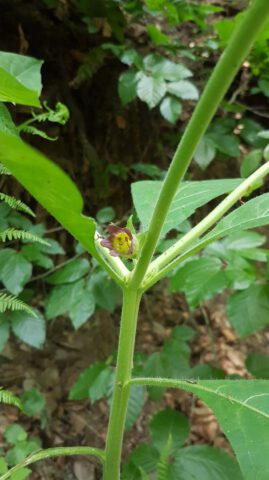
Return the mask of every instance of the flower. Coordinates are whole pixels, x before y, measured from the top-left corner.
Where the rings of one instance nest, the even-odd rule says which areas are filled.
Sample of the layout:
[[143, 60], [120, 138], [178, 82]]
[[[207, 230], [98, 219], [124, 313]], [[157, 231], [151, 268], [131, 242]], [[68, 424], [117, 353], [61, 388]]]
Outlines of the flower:
[[103, 247], [108, 248], [111, 256], [117, 257], [122, 256], [127, 258], [131, 258], [136, 254], [137, 248], [137, 242], [136, 238], [132, 235], [131, 231], [126, 227], [121, 228], [111, 223], [107, 228], [109, 235], [107, 238], [102, 239], [100, 243]]

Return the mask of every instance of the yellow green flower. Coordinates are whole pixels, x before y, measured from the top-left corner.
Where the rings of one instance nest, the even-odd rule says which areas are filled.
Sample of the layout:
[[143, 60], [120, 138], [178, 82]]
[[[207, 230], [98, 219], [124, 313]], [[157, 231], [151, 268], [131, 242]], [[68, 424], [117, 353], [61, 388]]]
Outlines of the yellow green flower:
[[107, 238], [102, 239], [100, 243], [103, 247], [108, 248], [111, 256], [118, 257], [122, 256], [123, 257], [130, 258], [134, 257], [137, 251], [137, 242], [136, 238], [132, 235], [131, 231], [126, 227], [118, 227], [114, 224], [110, 224], [107, 228], [109, 235]]

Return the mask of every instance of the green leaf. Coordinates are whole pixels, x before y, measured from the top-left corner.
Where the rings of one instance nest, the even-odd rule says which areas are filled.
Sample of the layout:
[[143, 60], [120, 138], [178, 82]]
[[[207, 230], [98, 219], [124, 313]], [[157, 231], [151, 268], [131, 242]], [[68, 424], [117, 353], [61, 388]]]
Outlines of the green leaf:
[[206, 242], [207, 243], [211, 242], [225, 236], [249, 229], [269, 224], [269, 193], [266, 193], [254, 198], [225, 216], [222, 220], [220, 220], [216, 227], [203, 237], [202, 243]]
[[70, 308], [69, 313], [70, 318], [73, 326], [76, 329], [80, 328], [93, 314], [95, 310], [95, 299], [92, 293], [85, 289], [81, 296], [77, 300]]
[[40, 106], [39, 97], [42, 87], [40, 70], [43, 62], [34, 58], [7, 52], [0, 52], [0, 101], [5, 101], [32, 106]]
[[144, 386], [136, 385], [131, 387], [130, 394], [128, 402], [128, 406], [127, 411], [125, 423], [125, 429], [126, 431], [130, 430], [139, 416], [142, 410], [143, 406], [145, 402], [145, 390]]
[[171, 38], [167, 35], [162, 32], [158, 27], [152, 24], [147, 26], [147, 32], [150, 38], [155, 44], [156, 45], [167, 45], [171, 44]]
[[195, 152], [194, 157], [195, 162], [199, 165], [202, 170], [205, 170], [215, 157], [216, 153], [216, 149], [210, 137], [205, 135], [200, 141]]
[[[218, 196], [231, 192], [235, 188], [241, 183], [241, 179], [225, 179], [221, 180], [209, 180], [203, 181], [185, 182], [181, 184], [174, 198], [165, 221], [162, 231], [162, 236], [182, 223], [194, 213], [196, 209], [207, 203]], [[131, 188], [133, 201], [138, 217], [142, 225], [142, 230], [147, 231], [155, 204], [158, 198], [162, 183], [161, 181], [141, 181], [132, 184]]]
[[111, 313], [113, 313], [120, 300], [121, 296], [121, 291], [117, 284], [103, 271], [98, 271], [92, 274], [89, 279], [88, 286], [89, 291], [93, 294], [94, 299], [97, 305], [98, 305]]
[[102, 224], [112, 222], [115, 218], [116, 217], [116, 213], [113, 207], [111, 207], [107, 206], [109, 207], [104, 207], [97, 211], [96, 218], [98, 222]]
[[166, 92], [166, 82], [162, 79], [158, 77], [151, 77], [147, 75], [140, 71], [139, 81], [138, 79], [137, 87], [136, 92], [137, 90], [137, 96], [148, 105], [150, 109], [155, 107], [160, 101], [164, 96]]
[[257, 378], [265, 379], [269, 379], [269, 356], [256, 353], [257, 352], [253, 352], [247, 357], [246, 362], [246, 366], [249, 371], [253, 375]]
[[0, 352], [2, 351], [6, 344], [9, 338], [9, 322], [6, 316], [0, 313]]
[[154, 447], [161, 453], [164, 449], [170, 437], [171, 440], [171, 453], [176, 453], [179, 448], [183, 446], [189, 434], [189, 423], [187, 418], [180, 412], [170, 409], [166, 409], [155, 414], [150, 424], [150, 432], [152, 439]]
[[160, 105], [160, 111], [163, 117], [171, 123], [173, 124], [176, 123], [176, 122], [180, 115], [182, 111], [182, 104], [174, 97], [170, 96], [166, 96], [163, 100]]
[[0, 457], [0, 473], [1, 475], [7, 472], [8, 470], [7, 464], [4, 458], [2, 457]]
[[[108, 389], [108, 383], [102, 382], [102, 389], [100, 386], [100, 381], [98, 384], [98, 395], [97, 390], [95, 383], [103, 372], [111, 371], [110, 366], [109, 368], [105, 362], [96, 362], [82, 372], [75, 383], [72, 387], [69, 394], [69, 400], [81, 400], [93, 397], [93, 401], [97, 400], [106, 394]], [[102, 381], [104, 378], [102, 376]]]
[[19, 425], [15, 423], [7, 426], [4, 435], [6, 442], [10, 444], [14, 444], [21, 441], [25, 440], [27, 438], [27, 434], [25, 430]]
[[64, 285], [57, 286], [53, 288], [48, 297], [45, 304], [46, 318], [49, 319], [56, 317], [70, 311], [71, 308], [76, 305], [79, 300], [83, 297], [85, 290], [85, 283], [83, 279], [81, 279], [73, 283]]
[[212, 297], [212, 296], [228, 287], [228, 280], [224, 270], [222, 270], [223, 264], [218, 258], [206, 257], [202, 257], [188, 262], [181, 267], [177, 269], [170, 282], [170, 287], [172, 292], [181, 291], [185, 292], [189, 304], [193, 309], [202, 302]]
[[182, 99], [189, 100], [198, 100], [199, 97], [199, 93], [195, 85], [188, 81], [182, 80], [174, 82], [171, 82], [167, 84], [167, 91], [173, 95]]
[[82, 215], [82, 208], [83, 204], [81, 195], [71, 180], [60, 168], [38, 152], [18, 139], [6, 134], [0, 133], [0, 160], [32, 195], [84, 246], [86, 250], [94, 255], [99, 256], [94, 244], [94, 240], [95, 224], [93, 219]]
[[239, 148], [240, 142], [237, 136], [233, 135], [226, 135], [222, 133], [210, 133], [209, 132], [208, 137], [211, 141], [215, 147], [217, 149], [221, 152], [229, 156], [236, 157], [240, 156], [240, 150]]
[[232, 325], [242, 338], [243, 337], [249, 335], [263, 328], [269, 324], [269, 318], [268, 314], [269, 310], [269, 287], [266, 285], [252, 285], [247, 289], [229, 296], [227, 307], [228, 318]]
[[13, 333], [22, 341], [31, 346], [37, 348], [41, 348], [45, 340], [46, 331], [45, 326], [45, 322], [43, 317], [40, 312], [36, 312], [36, 316], [35, 317], [27, 312], [21, 311], [16, 312], [10, 312], [9, 316], [11, 320], [11, 325]]
[[40, 249], [39, 245], [34, 244], [32, 245], [27, 245], [22, 247], [21, 252], [22, 254], [29, 262], [34, 263], [39, 266], [48, 269], [52, 268], [54, 264], [51, 258], [41, 252]]
[[172, 480], [183, 480], [187, 479], [198, 480], [229, 480], [234, 479], [239, 480], [243, 480], [242, 474], [236, 461], [223, 451], [206, 445], [197, 445], [181, 449], [176, 456], [170, 472], [169, 479]]
[[9, 249], [3, 249], [0, 253], [0, 276], [1, 280], [5, 286], [12, 294], [16, 295], [22, 291], [25, 284], [31, 277], [32, 271], [32, 267], [31, 263], [27, 261], [21, 253], [17, 253], [15, 250]]
[[84, 276], [89, 272], [90, 265], [88, 260], [84, 258], [80, 259], [76, 259], [65, 265], [54, 273], [46, 278], [46, 282], [53, 285], [72, 283], [77, 280], [78, 280]]
[[38, 389], [34, 388], [33, 388], [29, 390], [25, 392], [24, 392], [21, 398], [23, 413], [28, 416], [33, 416], [39, 414], [44, 410], [45, 406], [45, 401], [44, 397]]
[[123, 105], [125, 105], [135, 99], [137, 95], [136, 91], [137, 81], [136, 72], [134, 71], [126, 71], [121, 74], [119, 78], [118, 89], [119, 96], [121, 101]]
[[168, 81], [175, 81], [184, 80], [184, 79], [192, 76], [192, 72], [182, 64], [176, 63], [164, 57], [157, 54], [148, 54], [144, 59], [144, 66], [146, 70], [152, 72], [153, 76], [162, 78]]
[[10, 465], [15, 465], [19, 463], [25, 459], [29, 454], [35, 451], [40, 449], [40, 443], [39, 439], [34, 439], [30, 441], [29, 440], [25, 440], [17, 443], [14, 447], [7, 452], [6, 457], [7, 460]]
[[0, 131], [18, 137], [19, 135], [16, 126], [13, 121], [8, 109], [7, 108], [4, 104], [0, 102]]
[[244, 158], [240, 168], [240, 173], [243, 178], [246, 178], [254, 172], [260, 165], [263, 157], [263, 153], [261, 149], [256, 149], [252, 151]]
[[158, 460], [159, 460], [159, 453], [157, 449], [152, 445], [141, 443], [132, 453], [129, 459], [133, 464], [137, 466], [142, 468], [147, 472], [152, 472], [156, 468]]
[[22, 468], [11, 475], [10, 480], [23, 480], [27, 479], [32, 472], [30, 469], [26, 468]]

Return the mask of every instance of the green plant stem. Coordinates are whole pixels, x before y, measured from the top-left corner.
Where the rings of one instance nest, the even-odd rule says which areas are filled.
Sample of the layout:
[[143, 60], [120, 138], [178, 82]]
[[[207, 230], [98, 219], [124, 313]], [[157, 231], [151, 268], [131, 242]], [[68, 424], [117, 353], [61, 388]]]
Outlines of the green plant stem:
[[199, 142], [204, 134], [220, 103], [239, 69], [241, 64], [249, 52], [255, 39], [266, 23], [269, 13], [269, 0], [255, 0], [247, 11], [239, 26], [234, 33], [226, 49], [220, 58], [207, 84], [176, 151], [162, 186], [160, 194], [152, 216], [149, 228], [141, 254], [134, 271], [130, 285], [134, 288], [139, 286], [145, 274], [154, 252], [167, 214], [174, 196], [191, 160]]
[[0, 480], [5, 480], [11, 477], [15, 473], [23, 468], [28, 466], [38, 461], [48, 458], [61, 456], [82, 455], [87, 455], [94, 456], [98, 458], [103, 462], [105, 457], [105, 454], [103, 450], [96, 448], [88, 447], [63, 447], [51, 448], [44, 450], [42, 450], [32, 454], [20, 463], [13, 467], [0, 477]]
[[104, 480], [120, 480], [120, 468], [122, 445], [125, 421], [129, 395], [129, 388], [124, 388], [125, 384], [130, 381], [133, 364], [133, 358], [135, 339], [138, 311], [141, 297], [141, 295], [137, 290], [133, 290], [126, 287], [123, 291], [123, 303], [118, 352], [115, 382], [114, 390], [110, 414], [106, 444], [106, 457], [104, 465]]
[[193, 254], [193, 249], [196, 252], [202, 249], [207, 244], [206, 240], [201, 239], [201, 242], [188, 252], [178, 257], [179, 254], [203, 234], [223, 216], [239, 199], [243, 197], [254, 184], [259, 181], [269, 173], [269, 163], [267, 162], [245, 180], [232, 192], [214, 209], [200, 222], [185, 235], [155, 260], [151, 264], [144, 281], [143, 286], [142, 284], [143, 289], [147, 289], [155, 283], [183, 260]]

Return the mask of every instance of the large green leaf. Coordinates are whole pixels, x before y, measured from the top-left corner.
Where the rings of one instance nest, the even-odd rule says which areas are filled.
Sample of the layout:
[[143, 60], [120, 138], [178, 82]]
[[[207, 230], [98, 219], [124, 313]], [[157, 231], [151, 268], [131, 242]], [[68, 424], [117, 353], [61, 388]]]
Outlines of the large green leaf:
[[[226, 179], [222, 180], [213, 180], [186, 182], [181, 184], [174, 198], [165, 221], [162, 231], [162, 236], [172, 229], [179, 225], [194, 213], [196, 209], [207, 203], [213, 199], [219, 196], [232, 191], [241, 183], [242, 179]], [[132, 184], [132, 196], [136, 211], [142, 226], [142, 231], [147, 231], [150, 222], [154, 207], [158, 198], [162, 184], [162, 181], [141, 181]]]
[[2, 282], [5, 286], [12, 294], [16, 295], [20, 293], [23, 289], [23, 287], [31, 277], [32, 269], [32, 265], [21, 253], [9, 248], [4, 248], [0, 253], [0, 278]]
[[168, 442], [171, 442], [170, 453], [175, 454], [179, 448], [183, 446], [184, 442], [186, 441], [189, 434], [189, 423], [187, 417], [180, 412], [170, 409], [166, 409], [161, 411], [154, 415], [150, 424], [150, 431], [154, 447], [161, 453], [165, 448]]
[[252, 285], [247, 289], [236, 293], [230, 296], [228, 300], [227, 309], [228, 316], [231, 323], [241, 337], [251, 334], [263, 328], [269, 324], [269, 289], [268, 285]]
[[34, 149], [27, 145], [19, 139], [7, 134], [0, 132], [0, 160], [29, 192], [84, 246], [86, 250], [92, 254], [97, 254], [94, 243], [95, 224], [93, 219], [82, 214], [83, 203], [82, 198], [80, 193], [69, 177], [56, 165]]
[[243, 480], [243, 478], [238, 465], [235, 460], [223, 451], [219, 449], [213, 448], [206, 445], [197, 445], [184, 448], [179, 450], [171, 469], [169, 479], [172, 480], [184, 480], [188, 479], [197, 480], [229, 480], [233, 479], [238, 480]]
[[32, 106], [40, 106], [39, 97], [42, 87], [40, 70], [43, 62], [34, 58], [7, 52], [0, 52], [0, 101], [5, 101]]
[[179, 381], [156, 379], [141, 379], [135, 379], [135, 383], [139, 383], [147, 385], [165, 387], [173, 387], [180, 388], [193, 393], [205, 402], [213, 411], [217, 417], [224, 432], [228, 438], [235, 452], [242, 471], [244, 480], [251, 480], [255, 479], [264, 480], [268, 480], [269, 476], [269, 443], [268, 439], [269, 425], [269, 382], [262, 380], [215, 380], [185, 381], [177, 380]]
[[15, 335], [21, 340], [31, 346], [37, 348], [41, 348], [45, 340], [46, 331], [45, 322], [43, 316], [39, 312], [35, 317], [29, 313], [24, 311], [18, 311], [14, 312], [11, 312], [8, 314], [11, 320], [12, 329]]

